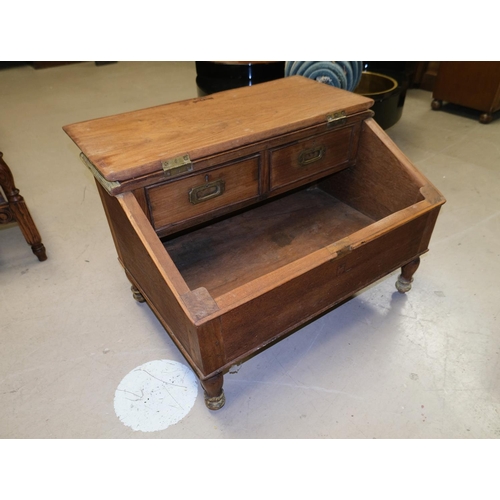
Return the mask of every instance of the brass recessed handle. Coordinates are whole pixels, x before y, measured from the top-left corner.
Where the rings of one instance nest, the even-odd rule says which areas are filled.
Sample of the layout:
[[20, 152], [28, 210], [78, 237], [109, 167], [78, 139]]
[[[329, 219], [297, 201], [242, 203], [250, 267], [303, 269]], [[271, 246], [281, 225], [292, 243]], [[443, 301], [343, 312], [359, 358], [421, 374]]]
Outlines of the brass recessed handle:
[[300, 165], [305, 166], [321, 159], [324, 155], [326, 151], [326, 146], [318, 146], [313, 148], [305, 149], [300, 152], [298, 159]]
[[191, 189], [188, 194], [190, 203], [197, 204], [220, 196], [224, 193], [225, 187], [225, 180], [216, 180], [218, 181], [209, 182]]

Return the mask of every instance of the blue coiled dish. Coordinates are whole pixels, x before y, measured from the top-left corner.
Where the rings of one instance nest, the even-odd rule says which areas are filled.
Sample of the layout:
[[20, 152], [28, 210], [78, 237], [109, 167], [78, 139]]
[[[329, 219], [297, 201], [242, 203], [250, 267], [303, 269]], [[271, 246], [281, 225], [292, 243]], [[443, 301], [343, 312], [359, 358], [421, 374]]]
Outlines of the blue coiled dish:
[[344, 90], [353, 91], [359, 83], [363, 67], [363, 63], [359, 61], [287, 61], [285, 64], [285, 77], [296, 75], [300, 75]]

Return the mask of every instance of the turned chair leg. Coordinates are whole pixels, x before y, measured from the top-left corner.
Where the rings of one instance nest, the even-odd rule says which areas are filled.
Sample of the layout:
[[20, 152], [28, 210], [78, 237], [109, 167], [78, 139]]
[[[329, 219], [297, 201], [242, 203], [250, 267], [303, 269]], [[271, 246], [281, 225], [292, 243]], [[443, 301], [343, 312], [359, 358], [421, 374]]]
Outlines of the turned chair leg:
[[18, 224], [26, 241], [31, 247], [33, 252], [41, 262], [47, 260], [46, 250], [41, 240], [41, 237], [31, 216], [23, 197], [19, 194], [19, 190], [15, 186], [13, 176], [8, 166], [3, 159], [3, 153], [0, 152], [0, 185], [7, 199], [7, 203], [0, 204], [0, 209], [4, 216], [4, 220], [0, 219], [0, 222], [9, 222], [14, 219]]
[[205, 380], [200, 381], [205, 393], [205, 403], [208, 409], [213, 410], [218, 410], [224, 406], [225, 402], [225, 397], [223, 389], [223, 374], [217, 374], [215, 376]]
[[420, 258], [418, 258], [401, 267], [402, 271], [397, 280], [396, 285], [397, 290], [401, 293], [407, 293], [411, 288], [411, 284], [413, 281], [413, 276], [419, 266], [420, 262]]

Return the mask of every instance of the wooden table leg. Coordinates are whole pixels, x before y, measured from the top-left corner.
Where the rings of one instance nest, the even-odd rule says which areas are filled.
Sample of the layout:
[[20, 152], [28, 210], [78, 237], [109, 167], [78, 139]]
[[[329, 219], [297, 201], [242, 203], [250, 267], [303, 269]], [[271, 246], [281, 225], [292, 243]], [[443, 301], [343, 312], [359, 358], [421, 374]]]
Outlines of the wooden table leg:
[[396, 283], [396, 287], [399, 292], [404, 293], [408, 292], [411, 288], [411, 284], [413, 280], [413, 275], [416, 271], [419, 266], [420, 262], [420, 258], [418, 258], [408, 263], [402, 267], [402, 271]]
[[0, 184], [8, 201], [4, 206], [4, 210], [9, 211], [11, 216], [18, 224], [27, 242], [31, 247], [33, 252], [41, 262], [47, 260], [46, 250], [41, 240], [41, 237], [31, 216], [23, 197], [19, 194], [19, 190], [15, 186], [13, 176], [8, 166], [3, 159], [3, 153], [0, 152]]
[[205, 403], [208, 409], [213, 410], [217, 410], [223, 407], [225, 403], [225, 397], [223, 389], [223, 374], [218, 374], [206, 380], [200, 380], [201, 384], [205, 392]]

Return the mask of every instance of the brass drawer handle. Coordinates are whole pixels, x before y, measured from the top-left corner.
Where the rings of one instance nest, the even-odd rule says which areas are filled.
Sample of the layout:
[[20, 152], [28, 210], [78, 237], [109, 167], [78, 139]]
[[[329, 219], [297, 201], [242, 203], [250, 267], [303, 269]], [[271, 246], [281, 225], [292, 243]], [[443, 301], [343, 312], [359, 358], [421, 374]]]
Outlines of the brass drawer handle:
[[189, 200], [191, 204], [197, 204], [217, 197], [223, 194], [225, 189], [225, 180], [216, 180], [218, 181], [208, 182], [202, 185], [192, 188], [189, 192]]
[[326, 146], [319, 146], [314, 148], [306, 149], [300, 152], [298, 160], [300, 165], [303, 166], [310, 164], [319, 160], [323, 157], [326, 150]]

